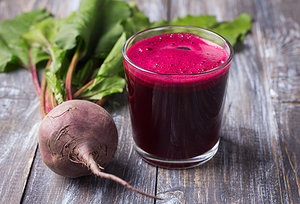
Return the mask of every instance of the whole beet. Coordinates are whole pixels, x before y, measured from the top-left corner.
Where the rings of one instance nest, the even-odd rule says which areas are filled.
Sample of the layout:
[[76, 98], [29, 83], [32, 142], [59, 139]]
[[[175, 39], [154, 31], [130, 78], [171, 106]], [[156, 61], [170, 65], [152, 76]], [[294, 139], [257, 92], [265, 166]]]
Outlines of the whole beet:
[[100, 106], [88, 101], [82, 100], [71, 100], [61, 104], [48, 113], [41, 123], [38, 134], [39, 146], [43, 161], [51, 170], [60, 175], [73, 178], [91, 174], [90, 168], [87, 164], [90, 159], [93, 159], [96, 163], [102, 167], [106, 166], [111, 160], [117, 148], [118, 140], [118, 136], [117, 129], [113, 120], [108, 112]]
[[154, 198], [158, 197], [143, 192], [133, 187], [125, 181], [118, 177], [108, 173], [102, 172], [104, 166], [110, 162], [117, 148], [118, 140], [118, 136], [117, 129], [113, 120], [108, 112], [98, 105], [88, 101], [82, 100], [70, 100], [59, 105], [50, 111], [43, 120], [38, 133], [39, 147], [43, 161], [51, 170], [60, 175], [73, 178], [88, 175], [92, 173], [102, 178], [110, 179], [119, 183], [132, 190], [149, 197]]

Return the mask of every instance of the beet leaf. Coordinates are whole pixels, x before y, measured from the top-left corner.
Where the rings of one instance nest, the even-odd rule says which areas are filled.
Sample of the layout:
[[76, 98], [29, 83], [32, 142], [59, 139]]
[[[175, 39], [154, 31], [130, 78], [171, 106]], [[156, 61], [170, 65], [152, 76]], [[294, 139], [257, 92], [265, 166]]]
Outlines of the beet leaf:
[[226, 38], [233, 46], [235, 45], [237, 41], [240, 41], [244, 39], [247, 33], [251, 28], [251, 23], [252, 19], [250, 15], [245, 13], [242, 13], [234, 20], [230, 22], [226, 22], [218, 23], [217, 26], [213, 27], [212, 30], [216, 32]]
[[[4, 20], [0, 25], [0, 56], [1, 61], [0, 62], [0, 71], [3, 72], [9, 71], [8, 69], [13, 67], [18, 68], [22, 66], [25, 67], [30, 67], [30, 61], [28, 52], [30, 48], [29, 44], [23, 39], [21, 37], [24, 33], [28, 31], [31, 25], [41, 21], [51, 15], [44, 10], [40, 9], [22, 14], [13, 19], [8, 20]], [[41, 60], [46, 58], [36, 58], [32, 60], [35, 65]], [[35, 50], [35, 56], [41, 56], [43, 52], [41, 49], [39, 54], [37, 50]], [[10, 63], [11, 66], [6, 66]]]
[[134, 34], [150, 27], [150, 23], [148, 18], [144, 13], [139, 10], [136, 3], [134, 2], [129, 2], [128, 4], [131, 10], [131, 16], [128, 18], [123, 20], [122, 23], [123, 28], [127, 35], [129, 37]]
[[5, 72], [13, 70], [13, 69], [23, 67], [27, 69], [31, 72], [35, 89], [38, 96], [40, 95], [40, 87], [36, 71], [37, 64], [50, 58], [43, 50], [39, 48], [33, 47], [24, 39], [22, 37], [23, 34], [28, 31], [31, 25], [37, 23], [50, 16], [44, 9], [37, 10], [21, 14], [13, 19], [3, 21], [0, 25], [0, 72]]
[[59, 48], [53, 41], [59, 31], [64, 24], [67, 19], [61, 19], [47, 18], [40, 22], [31, 26], [29, 31], [22, 36], [29, 42], [36, 47], [38, 47], [46, 52], [51, 58], [51, 63], [45, 70], [45, 75], [47, 79], [47, 83], [52, 92], [53, 92], [58, 103], [63, 103], [64, 99], [65, 92], [64, 85], [65, 76], [67, 72], [67, 66], [70, 60], [66, 57], [67, 51]]
[[123, 32], [123, 26], [120, 24], [123, 20], [128, 18], [132, 15], [131, 10], [127, 3], [123, 1], [110, 1], [105, 3], [105, 8], [100, 11], [102, 11], [101, 20], [102, 18], [101, 25], [97, 28], [101, 30], [101, 32], [99, 36], [99, 41], [96, 48], [93, 55], [102, 59], [105, 59], [110, 52], [117, 40], [119, 39]]
[[243, 40], [246, 34], [251, 28], [251, 20], [252, 20], [250, 15], [245, 13], [241, 13], [237, 18], [232, 21], [219, 22], [217, 21], [216, 16], [204, 15], [194, 16], [188, 15], [184, 17], [181, 18], [177, 17], [173, 19], [173, 20], [169, 22], [165, 20], [161, 20], [153, 23], [152, 22], [151, 27], [153, 27], [171, 25], [179, 25], [194, 26], [203, 28], [211, 30], [221, 35], [227, 39], [231, 44], [233, 46], [235, 45], [237, 41], [242, 40]]
[[[38, 95], [42, 95], [41, 101], [43, 116], [56, 105], [73, 98], [82, 98], [92, 100], [99, 100], [103, 102], [103, 98], [113, 93], [122, 92], [125, 84], [121, 50], [124, 43], [133, 34], [150, 27], [168, 25], [186, 25], [202, 27], [212, 30], [224, 36], [233, 46], [238, 40], [243, 40], [246, 34], [251, 28], [251, 17], [247, 14], [242, 14], [232, 22], [217, 22], [216, 17], [204, 15], [200, 16], [186, 16], [182, 18], [176, 18], [169, 22], [163, 20], [151, 23], [145, 14], [139, 10], [136, 3], [116, 0], [81, 0], [80, 9], [66, 18], [58, 19], [54, 18], [44, 10], [40, 9], [25, 13], [10, 20], [6, 20], [0, 23], [0, 72], [6, 72], [21, 67], [27, 68], [32, 74], [34, 84]], [[45, 66], [47, 60], [41, 90], [38, 79], [36, 69], [39, 65]]]
[[98, 72], [96, 77], [90, 85], [86, 87], [81, 94], [76, 94], [86, 99], [93, 100], [100, 100], [104, 97], [111, 94], [115, 93], [122, 92], [125, 85], [125, 81], [123, 76], [124, 72], [122, 66], [122, 55], [120, 55], [123, 46], [126, 41], [126, 35], [127, 34], [123, 33], [118, 40], [114, 46], [111, 51], [102, 64]]

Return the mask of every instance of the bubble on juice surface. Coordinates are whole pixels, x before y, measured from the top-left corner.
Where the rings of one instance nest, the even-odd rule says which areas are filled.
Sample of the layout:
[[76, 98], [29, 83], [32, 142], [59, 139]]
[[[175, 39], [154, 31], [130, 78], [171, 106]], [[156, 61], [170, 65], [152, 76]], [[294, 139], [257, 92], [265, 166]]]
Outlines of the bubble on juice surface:
[[192, 34], [184, 33], [172, 34], [165, 34], [148, 38], [140, 41], [135, 44], [130, 48], [129, 57], [130, 59], [134, 59], [134, 63], [141, 67], [150, 71], [166, 74], [195, 74], [207, 71], [218, 67], [226, 61], [228, 55], [224, 49], [217, 45]]

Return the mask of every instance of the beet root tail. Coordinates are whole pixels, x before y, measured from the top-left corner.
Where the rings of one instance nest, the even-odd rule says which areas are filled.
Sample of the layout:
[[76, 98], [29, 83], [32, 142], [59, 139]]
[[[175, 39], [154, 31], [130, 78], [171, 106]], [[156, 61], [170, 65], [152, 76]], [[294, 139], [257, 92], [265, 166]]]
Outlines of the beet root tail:
[[89, 159], [85, 162], [88, 167], [93, 174], [101, 178], [103, 178], [111, 180], [116, 182], [120, 184], [133, 191], [145, 196], [155, 199], [162, 200], [162, 199], [158, 197], [144, 192], [140, 190], [135, 188], [129, 184], [129, 183], [122, 179], [112, 174], [106, 173], [101, 171], [103, 168], [97, 164], [91, 155], [90, 155]]

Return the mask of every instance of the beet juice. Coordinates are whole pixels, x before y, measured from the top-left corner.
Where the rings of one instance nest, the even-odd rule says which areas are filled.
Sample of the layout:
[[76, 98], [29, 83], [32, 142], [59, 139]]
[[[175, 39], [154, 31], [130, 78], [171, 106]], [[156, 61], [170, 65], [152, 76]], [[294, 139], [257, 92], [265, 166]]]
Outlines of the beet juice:
[[197, 35], [185, 32], [177, 32], [155, 35], [141, 39], [129, 45], [125, 43], [126, 55], [124, 59], [130, 112], [134, 139], [137, 151], [148, 161], [154, 164], [167, 167], [184, 167], [193, 166], [205, 162], [215, 154], [218, 148], [219, 132], [221, 124], [225, 92], [232, 52], [231, 47], [223, 47]]

